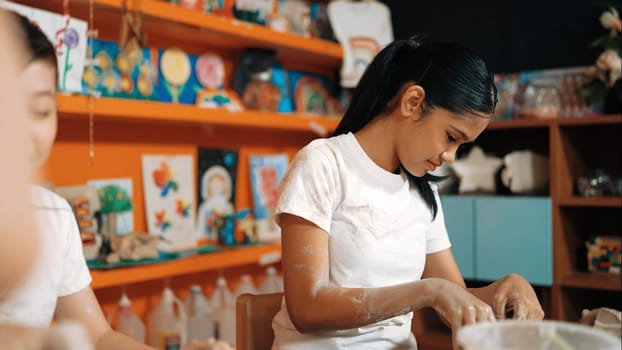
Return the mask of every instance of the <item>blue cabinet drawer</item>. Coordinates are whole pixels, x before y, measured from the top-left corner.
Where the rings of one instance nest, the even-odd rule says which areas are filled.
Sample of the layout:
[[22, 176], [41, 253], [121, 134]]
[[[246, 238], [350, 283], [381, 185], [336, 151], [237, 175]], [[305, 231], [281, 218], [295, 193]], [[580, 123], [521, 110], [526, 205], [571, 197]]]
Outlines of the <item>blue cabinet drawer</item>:
[[445, 218], [445, 223], [452, 246], [452, 251], [464, 279], [475, 279], [475, 262], [474, 258], [475, 240], [475, 205], [474, 198], [469, 196], [443, 196], [441, 199], [442, 206]]
[[536, 197], [480, 197], [475, 199], [475, 220], [476, 224], [475, 245], [475, 276], [481, 280], [495, 280], [511, 272], [517, 273], [523, 276], [533, 285], [550, 286], [552, 282], [552, 209], [550, 198]]

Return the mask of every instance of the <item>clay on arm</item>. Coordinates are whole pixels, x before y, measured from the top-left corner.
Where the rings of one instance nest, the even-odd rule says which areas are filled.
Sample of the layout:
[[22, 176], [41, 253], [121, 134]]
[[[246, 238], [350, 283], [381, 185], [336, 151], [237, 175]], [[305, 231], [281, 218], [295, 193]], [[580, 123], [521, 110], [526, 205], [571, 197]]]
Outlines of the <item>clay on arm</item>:
[[108, 323], [91, 288], [87, 287], [76, 293], [58, 298], [57, 306], [55, 312], [55, 321], [62, 321], [64, 320], [77, 322], [85, 327], [97, 350], [105, 350], [103, 349], [116, 350], [120, 349], [129, 350], [153, 350], [153, 348], [139, 343], [135, 341], [131, 338], [113, 330]]
[[281, 214], [280, 221], [282, 237], [283, 265], [285, 289], [285, 298], [287, 309], [293, 323], [300, 332], [309, 332], [347, 329], [367, 325], [398, 315], [407, 313], [414, 309], [431, 306], [432, 300], [430, 289], [425, 281], [420, 281], [393, 286], [378, 288], [345, 288], [329, 285], [329, 235], [314, 224], [295, 215]]

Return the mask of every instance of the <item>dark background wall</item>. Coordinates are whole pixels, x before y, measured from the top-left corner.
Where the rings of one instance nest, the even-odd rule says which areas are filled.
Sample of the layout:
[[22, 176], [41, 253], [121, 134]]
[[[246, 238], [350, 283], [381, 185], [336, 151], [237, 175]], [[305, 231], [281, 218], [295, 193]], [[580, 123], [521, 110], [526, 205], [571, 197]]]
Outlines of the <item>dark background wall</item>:
[[[470, 47], [484, 57], [493, 72], [504, 73], [526, 70], [589, 65], [593, 63], [599, 52], [588, 45], [596, 38], [607, 33], [599, 21], [599, 16], [607, 7], [603, 5], [603, 1], [589, 0], [455, 0], [448, 1], [435, 0], [380, 0], [391, 8], [395, 39], [407, 38], [413, 34], [425, 34], [429, 40], [448, 40]], [[608, 1], [620, 6], [622, 1]]]

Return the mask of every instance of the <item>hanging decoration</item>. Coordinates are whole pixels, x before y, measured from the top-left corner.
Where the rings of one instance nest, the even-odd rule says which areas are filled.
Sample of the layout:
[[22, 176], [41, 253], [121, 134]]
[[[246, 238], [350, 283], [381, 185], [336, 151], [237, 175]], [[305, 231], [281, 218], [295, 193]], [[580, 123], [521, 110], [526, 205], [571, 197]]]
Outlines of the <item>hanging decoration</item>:
[[[89, 165], [93, 166], [95, 157], [94, 136], [94, 101], [97, 92], [89, 89], [88, 97], [89, 133]], [[87, 49], [88, 61], [92, 65], [88, 68], [93, 70], [92, 66], [94, 58], [93, 53], [93, 48], [92, 46], [93, 40], [97, 38], [98, 34], [94, 27], [94, 0], [89, 0], [88, 36], [90, 40], [90, 44], [89, 44]]]

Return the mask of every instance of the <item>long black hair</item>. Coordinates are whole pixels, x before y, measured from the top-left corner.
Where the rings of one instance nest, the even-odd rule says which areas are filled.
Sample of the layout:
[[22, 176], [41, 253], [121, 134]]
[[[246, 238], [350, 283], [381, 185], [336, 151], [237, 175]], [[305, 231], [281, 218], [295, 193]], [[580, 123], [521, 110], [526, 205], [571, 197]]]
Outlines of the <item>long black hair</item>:
[[37, 25], [32, 22], [27, 18], [13, 11], [9, 11], [14, 17], [18, 28], [17, 33], [19, 42], [26, 46], [26, 61], [23, 62], [25, 66], [36, 61], [45, 61], [50, 63], [57, 71], [57, 61], [56, 50], [50, 41]]
[[[469, 49], [456, 44], [440, 42], [420, 43], [417, 36], [406, 40], [397, 40], [385, 47], [374, 59], [367, 68], [354, 91], [348, 107], [334, 134], [335, 135], [357, 132], [376, 117], [391, 111], [399, 105], [400, 93], [407, 84], [415, 83], [421, 86], [425, 91], [423, 110], [424, 115], [434, 108], [442, 108], [457, 114], [493, 114], [497, 100], [497, 92], [494, 82], [494, 76], [489, 70], [483, 59]], [[427, 174], [421, 177], [410, 174], [405, 168], [400, 167], [407, 176], [411, 184], [415, 186], [432, 212], [435, 219], [438, 207], [429, 181], [438, 181], [444, 178]]]

